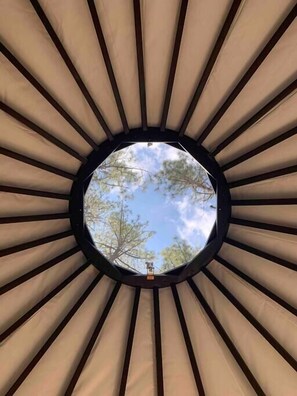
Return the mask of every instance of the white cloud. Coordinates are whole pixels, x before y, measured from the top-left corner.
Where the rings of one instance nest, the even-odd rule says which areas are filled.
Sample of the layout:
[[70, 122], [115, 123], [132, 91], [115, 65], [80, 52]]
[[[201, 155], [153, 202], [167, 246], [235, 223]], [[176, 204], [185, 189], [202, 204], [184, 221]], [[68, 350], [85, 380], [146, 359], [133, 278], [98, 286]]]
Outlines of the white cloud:
[[[145, 143], [138, 143], [123, 150], [127, 156], [127, 165], [135, 168], [135, 170], [139, 175], [138, 181], [133, 183], [129, 183], [129, 189], [131, 193], [132, 193], [141, 188], [146, 181], [149, 173], [153, 174], [160, 170], [163, 160], [173, 160], [178, 158], [178, 150], [163, 143], [153, 143], [152, 147]], [[111, 194], [119, 195], [119, 188], [115, 187], [116, 188], [111, 189]], [[130, 156], [132, 153], [133, 159]]]
[[129, 151], [134, 154], [135, 158], [133, 165], [134, 166], [145, 169], [150, 172], [155, 172], [159, 170], [164, 160], [174, 160], [178, 158], [178, 154], [179, 150], [172, 147], [163, 143], [154, 143], [148, 147], [147, 143], [137, 143], [129, 148]]
[[196, 245], [203, 240], [206, 241], [210, 233], [214, 223], [216, 216], [215, 210], [200, 206], [194, 206], [189, 197], [185, 196], [184, 198], [176, 202], [175, 205], [177, 209], [179, 217], [178, 222], [181, 225], [178, 225], [177, 230], [180, 237], [187, 240], [191, 245]]

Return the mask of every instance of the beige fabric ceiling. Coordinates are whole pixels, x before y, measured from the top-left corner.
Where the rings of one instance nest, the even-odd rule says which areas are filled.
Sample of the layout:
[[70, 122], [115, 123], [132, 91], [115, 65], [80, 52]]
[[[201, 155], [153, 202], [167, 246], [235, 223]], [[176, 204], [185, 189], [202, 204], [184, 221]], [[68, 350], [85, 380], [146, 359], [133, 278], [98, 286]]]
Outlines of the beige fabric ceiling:
[[[288, 94], [216, 155], [216, 161], [222, 166], [295, 127], [290, 138], [225, 171], [228, 183], [287, 167], [297, 166], [297, 4], [295, 0], [242, 0], [185, 132], [194, 139], [198, 138], [241, 78], [289, 13], [296, 12], [289, 27], [203, 142], [205, 149], [212, 151], [289, 85], [294, 86]], [[272, 231], [233, 222], [218, 256], [293, 307], [291, 312], [215, 259], [207, 268], [230, 292], [296, 362], [297, 356], [297, 204], [277, 205], [233, 205], [232, 218], [289, 227], [291, 232]], [[0, 223], [0, 335], [86, 262], [71, 232], [69, 216], [52, 220]], [[2, 43], [97, 145], [107, 138], [105, 133], [29, 0], [0, 0], [0, 38]], [[119, 134], [123, 128], [102, 53], [99, 47], [87, 0], [38, 0], [42, 8], [112, 133]], [[64, 395], [66, 390], [115, 285], [114, 281], [104, 276], [16, 390], [16, 395]], [[214, 284], [205, 272], [192, 278], [265, 394], [279, 396], [297, 395], [297, 375], [295, 369]], [[168, 128], [178, 131], [231, 6], [232, 0], [190, 0], [188, 4], [167, 121]], [[5, 395], [98, 274], [98, 270], [90, 265], [8, 336], [1, 339], [0, 358], [0, 394]], [[211, 396], [252, 395], [256, 393], [187, 282], [182, 282], [177, 289], [205, 393]], [[67, 213], [72, 180], [4, 155], [0, 155], [0, 218], [4, 217]], [[74, 396], [118, 395], [134, 297], [134, 288], [122, 285], [73, 391]], [[160, 125], [181, 3], [177, 0], [142, 0], [141, 7], [143, 48], [148, 126]], [[95, 4], [127, 119], [129, 128], [141, 127], [133, 0], [96, 0]], [[85, 157], [93, 150], [91, 146], [11, 62], [4, 53], [0, 55], [0, 101]], [[199, 394], [197, 388], [171, 289], [165, 288], [159, 290], [163, 367], [164, 393], [171, 396]], [[157, 395], [153, 295], [152, 289], [141, 289], [140, 298], [126, 389], [126, 395]], [[0, 119], [0, 146], [75, 176], [82, 162], [78, 158], [66, 152], [14, 117], [1, 104]], [[297, 170], [292, 173], [229, 189], [233, 200], [297, 198]], [[3, 286], [73, 248], [65, 259], [8, 291]], [[60, 237], [46, 243], [13, 253], [8, 248], [60, 233]], [[63, 194], [60, 199], [10, 191], [4, 186]], [[264, 252], [266, 258], [235, 246], [233, 240]], [[273, 260], [272, 256], [291, 264], [287, 266]]]

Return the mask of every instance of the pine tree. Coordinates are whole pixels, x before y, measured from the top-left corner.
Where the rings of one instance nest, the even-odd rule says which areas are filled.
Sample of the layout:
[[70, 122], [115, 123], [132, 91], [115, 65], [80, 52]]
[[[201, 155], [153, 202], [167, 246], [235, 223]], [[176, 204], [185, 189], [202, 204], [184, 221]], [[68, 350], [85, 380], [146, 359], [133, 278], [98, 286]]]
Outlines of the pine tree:
[[195, 248], [191, 246], [188, 242], [181, 238], [175, 237], [173, 242], [170, 247], [165, 248], [161, 251], [161, 255], [163, 259], [163, 263], [160, 269], [160, 272], [164, 272], [186, 263], [193, 259], [199, 252], [199, 248]]
[[141, 222], [140, 217], [138, 216], [133, 217], [131, 212], [125, 204], [121, 202], [98, 224], [93, 235], [94, 242], [100, 251], [112, 262], [125, 267], [138, 270], [140, 272], [144, 270], [145, 266], [145, 261], [150, 261], [154, 259], [154, 254], [145, 247], [147, 240], [154, 235], [153, 231], [148, 230], [148, 222]]
[[[160, 170], [152, 174], [145, 169], [140, 168], [131, 152], [125, 150], [115, 152], [106, 159], [93, 174], [91, 183], [85, 195], [84, 212], [86, 222], [92, 233], [94, 241], [98, 248], [110, 261], [125, 267], [145, 272], [145, 261], [152, 261], [155, 254], [146, 248], [146, 242], [156, 233], [148, 229], [148, 222], [143, 222], [139, 216], [133, 216], [126, 203], [133, 198], [132, 187], [141, 186], [144, 190], [150, 182], [154, 182], [157, 190], [174, 198], [187, 195], [193, 203], [207, 201], [215, 195], [206, 172], [195, 160], [188, 157], [184, 152], [180, 152], [177, 159], [171, 160], [164, 160]], [[197, 254], [199, 249], [195, 249], [184, 240], [176, 237], [171, 246], [162, 250], [163, 263], [159, 272], [166, 271], [189, 261]]]
[[155, 174], [154, 179], [157, 186], [157, 190], [159, 190], [173, 198], [180, 196], [188, 195], [193, 203], [201, 201], [205, 202], [212, 198], [215, 193], [212, 187], [207, 173], [195, 160], [190, 158], [185, 153], [181, 152], [178, 155], [178, 159], [174, 160], [167, 160], [163, 161], [162, 168]]

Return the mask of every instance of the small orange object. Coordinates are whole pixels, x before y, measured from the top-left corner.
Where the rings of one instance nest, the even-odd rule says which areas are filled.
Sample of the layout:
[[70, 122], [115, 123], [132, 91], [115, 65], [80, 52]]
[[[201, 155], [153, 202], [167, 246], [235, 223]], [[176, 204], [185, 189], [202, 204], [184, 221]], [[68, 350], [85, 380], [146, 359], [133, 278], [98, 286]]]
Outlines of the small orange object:
[[153, 262], [146, 262], [147, 272], [147, 280], [154, 280], [154, 267]]

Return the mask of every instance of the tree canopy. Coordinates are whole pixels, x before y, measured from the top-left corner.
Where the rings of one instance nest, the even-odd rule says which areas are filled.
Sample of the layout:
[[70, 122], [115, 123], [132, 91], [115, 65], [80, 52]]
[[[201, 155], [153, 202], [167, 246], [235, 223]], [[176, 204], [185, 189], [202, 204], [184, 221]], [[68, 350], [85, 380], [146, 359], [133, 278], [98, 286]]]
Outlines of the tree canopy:
[[141, 261], [154, 260], [154, 253], [148, 250], [145, 246], [147, 240], [154, 235], [153, 231], [148, 230], [148, 222], [141, 222], [140, 217], [139, 216], [133, 217], [131, 212], [125, 204], [121, 202], [103, 219], [101, 219], [100, 226], [95, 230], [94, 240], [97, 246], [110, 261], [120, 265], [122, 265], [134, 270], [138, 268]]
[[192, 247], [186, 240], [176, 237], [175, 236], [173, 243], [168, 247], [167, 247], [161, 251], [161, 255], [163, 259], [163, 263], [160, 269], [161, 272], [164, 272], [174, 268], [182, 264], [182, 263], [186, 263], [190, 261], [195, 255], [197, 255], [200, 249], [197, 247]]
[[[142, 220], [140, 216], [132, 214], [127, 204], [133, 199], [133, 193], [135, 186], [146, 189], [150, 182], [153, 182], [156, 190], [169, 197], [183, 197], [185, 193], [194, 202], [206, 202], [215, 195], [207, 174], [203, 168], [193, 160], [189, 160], [185, 153], [181, 152], [173, 159], [162, 160], [161, 168], [152, 172], [139, 166], [132, 152], [124, 150], [119, 150], [108, 157], [97, 169], [92, 176], [92, 180], [85, 195], [84, 204], [85, 219], [93, 237], [95, 244], [108, 260], [121, 266], [142, 272], [146, 261], [153, 261], [156, 257], [154, 252], [147, 248], [147, 243], [155, 234], [154, 230], [150, 230], [148, 222]], [[160, 256], [163, 260], [159, 271], [163, 272], [190, 261], [200, 250], [186, 241], [176, 236], [173, 240], [171, 245], [160, 251]]]
[[210, 183], [209, 178], [205, 170], [193, 160], [189, 161], [184, 153], [180, 152], [178, 155], [178, 159], [172, 160], [167, 160], [163, 161], [162, 167], [154, 176], [156, 182], [157, 188], [172, 197], [180, 196], [189, 191], [192, 202], [203, 201], [207, 201], [214, 196], [214, 191]]
[[122, 150], [113, 153], [102, 163], [100, 165], [94, 173], [92, 177], [92, 184], [100, 189], [101, 193], [106, 193], [112, 190], [119, 191], [117, 192], [126, 198], [131, 198], [129, 191], [129, 185], [140, 183], [141, 178], [144, 171], [139, 168], [131, 166], [134, 161], [133, 153]]

